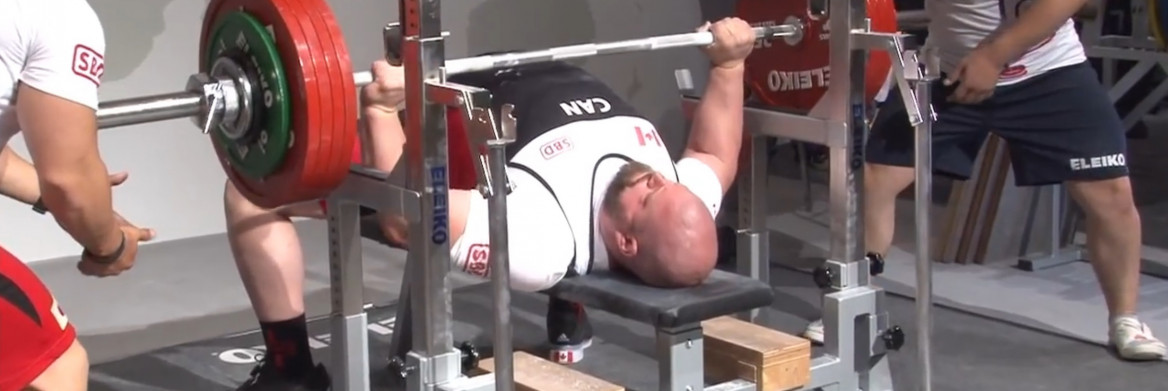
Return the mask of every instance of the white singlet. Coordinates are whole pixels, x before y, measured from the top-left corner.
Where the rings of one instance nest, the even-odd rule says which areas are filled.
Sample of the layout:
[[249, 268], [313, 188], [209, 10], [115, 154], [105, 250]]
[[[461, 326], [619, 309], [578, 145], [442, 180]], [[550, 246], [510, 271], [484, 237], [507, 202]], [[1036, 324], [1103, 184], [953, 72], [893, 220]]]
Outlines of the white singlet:
[[[514, 289], [525, 291], [540, 291], [551, 287], [561, 280], [574, 260], [577, 274], [586, 274], [590, 269], [603, 270], [609, 266], [608, 254], [598, 232], [596, 221], [605, 191], [621, 167], [630, 159], [649, 165], [668, 178], [686, 186], [707, 204], [712, 215], [717, 215], [722, 197], [721, 185], [713, 170], [697, 159], [683, 159], [674, 163], [652, 124], [642, 118], [627, 116], [616, 116], [604, 119], [572, 122], [543, 133], [520, 150], [511, 161], [508, 173], [515, 188], [508, 198], [511, 282]], [[451, 248], [456, 268], [479, 277], [488, 277], [488, 213], [486, 200], [480, 197], [472, 197], [464, 235]]]
[[0, 0], [0, 146], [5, 145], [20, 129], [15, 108], [19, 82], [38, 90], [96, 109], [98, 105], [98, 89], [104, 69], [105, 41], [101, 24], [93, 10], [85, 0]]
[[[926, 46], [937, 48], [941, 59], [943, 73], [950, 73], [964, 57], [984, 39], [1006, 24], [1016, 21], [1020, 13], [1025, 11], [1034, 0], [926, 0], [925, 7], [930, 21]], [[1013, 84], [1036, 76], [1053, 69], [1085, 62], [1086, 56], [1074, 27], [1073, 21], [1069, 19], [1050, 37], [1007, 66], [1000, 75], [998, 85]]]

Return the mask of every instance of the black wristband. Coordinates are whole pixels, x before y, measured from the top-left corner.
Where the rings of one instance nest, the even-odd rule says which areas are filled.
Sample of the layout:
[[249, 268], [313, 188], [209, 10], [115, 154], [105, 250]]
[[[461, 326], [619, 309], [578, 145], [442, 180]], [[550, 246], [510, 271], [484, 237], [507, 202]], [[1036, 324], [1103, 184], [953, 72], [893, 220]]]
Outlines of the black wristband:
[[43, 201], [43, 198], [38, 197], [38, 198], [32, 205], [32, 210], [37, 213], [42, 214], [46, 214], [48, 211]]
[[122, 232], [120, 245], [118, 247], [114, 252], [108, 255], [101, 256], [94, 254], [86, 248], [82, 254], [91, 261], [100, 264], [111, 264], [118, 260], [124, 252], [126, 243], [126, 237], [124, 232]]

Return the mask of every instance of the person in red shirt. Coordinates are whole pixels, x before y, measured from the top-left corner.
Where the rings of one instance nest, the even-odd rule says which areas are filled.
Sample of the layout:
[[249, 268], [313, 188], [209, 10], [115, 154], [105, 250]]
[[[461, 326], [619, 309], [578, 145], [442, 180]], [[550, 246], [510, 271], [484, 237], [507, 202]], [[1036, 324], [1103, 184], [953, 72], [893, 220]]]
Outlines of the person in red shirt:
[[[53, 218], [84, 250], [77, 268], [84, 274], [101, 277], [117, 275], [133, 266], [139, 242], [153, 238], [152, 230], [137, 228], [121, 219], [113, 210], [110, 187], [127, 179], [123, 173], [109, 176], [98, 150], [96, 112], [98, 103], [97, 92], [104, 69], [104, 38], [101, 23], [85, 0], [13, 0], [0, 2], [0, 146], [0, 194], [31, 205], [41, 213], [51, 212]], [[76, 338], [76, 332], [55, 297], [22, 261], [0, 248], [0, 391], [42, 390], [49, 391], [86, 391], [89, 362], [85, 351]], [[22, 131], [33, 163], [27, 162], [6, 145], [17, 133]]]

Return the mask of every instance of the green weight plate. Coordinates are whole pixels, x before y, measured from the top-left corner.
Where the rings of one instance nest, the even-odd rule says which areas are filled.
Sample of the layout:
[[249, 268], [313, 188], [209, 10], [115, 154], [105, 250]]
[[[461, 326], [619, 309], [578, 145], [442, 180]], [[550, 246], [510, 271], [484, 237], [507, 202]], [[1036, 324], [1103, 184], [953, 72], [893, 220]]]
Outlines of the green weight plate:
[[221, 132], [214, 132], [214, 139], [228, 154], [234, 170], [238, 173], [254, 179], [260, 179], [278, 171], [293, 140], [290, 128], [291, 117], [290, 98], [283, 64], [274, 40], [264, 25], [255, 18], [244, 12], [232, 12], [222, 18], [212, 34], [212, 40], [206, 49], [206, 64], [212, 64], [217, 59], [228, 55], [258, 80], [252, 80], [252, 87], [262, 94], [262, 100], [252, 104], [253, 129], [249, 129], [247, 136], [233, 141]]

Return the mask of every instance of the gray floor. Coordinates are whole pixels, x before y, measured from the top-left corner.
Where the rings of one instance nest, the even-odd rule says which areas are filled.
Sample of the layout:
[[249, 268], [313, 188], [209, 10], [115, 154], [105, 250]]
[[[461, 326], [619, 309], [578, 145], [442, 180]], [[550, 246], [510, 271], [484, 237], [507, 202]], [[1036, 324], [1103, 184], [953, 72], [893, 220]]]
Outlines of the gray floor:
[[[1167, 367], [1163, 363], [1137, 364], [1120, 362], [1100, 347], [952, 310], [938, 309], [935, 313], [935, 390], [1076, 390], [1163, 389]], [[98, 365], [94, 368], [92, 390], [149, 391], [156, 390], [227, 390], [244, 379], [252, 366], [245, 349], [262, 346], [257, 334], [249, 334], [168, 348]], [[656, 388], [650, 328], [595, 311], [591, 312], [598, 340], [578, 368], [635, 390], [651, 390]], [[777, 267], [772, 272], [778, 300], [766, 317], [766, 324], [794, 333], [818, 313], [819, 294], [806, 274]], [[490, 299], [485, 285], [463, 288], [455, 295], [456, 337], [486, 343], [480, 336], [489, 336]], [[517, 295], [515, 301], [515, 330], [519, 347], [532, 348], [542, 339], [544, 298], [534, 295]], [[381, 366], [391, 313], [383, 310], [372, 317], [381, 323], [371, 328], [374, 379], [383, 385], [385, 373]], [[906, 350], [890, 355], [897, 389], [913, 389], [915, 361], [911, 341]], [[221, 316], [181, 322], [205, 334], [250, 326], [240, 316]], [[887, 301], [893, 322], [904, 327], [909, 335], [915, 335], [913, 302], [896, 296]], [[329, 338], [324, 323], [313, 324], [317, 360], [327, 360]], [[102, 348], [108, 357], [123, 356], [139, 349], [113, 343]], [[137, 339], [138, 330], [104, 337], [125, 343]], [[175, 332], [169, 334], [170, 342], [202, 338]]]

